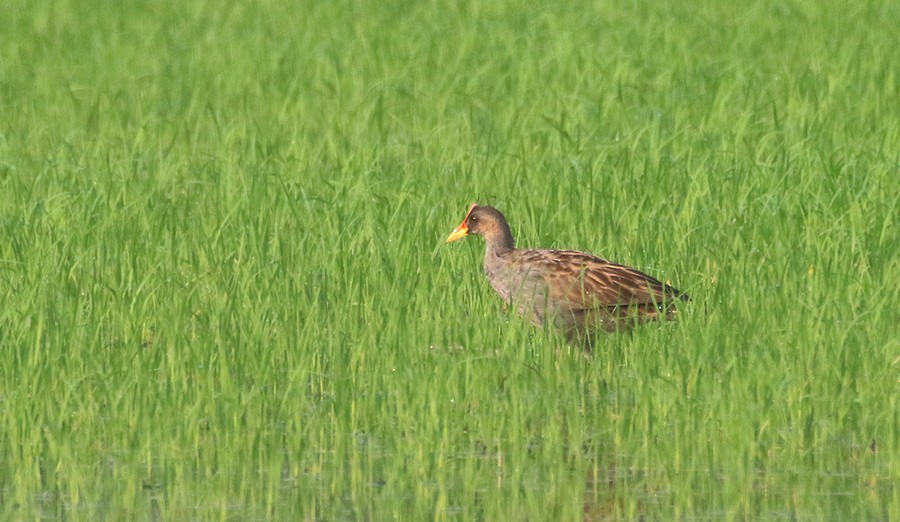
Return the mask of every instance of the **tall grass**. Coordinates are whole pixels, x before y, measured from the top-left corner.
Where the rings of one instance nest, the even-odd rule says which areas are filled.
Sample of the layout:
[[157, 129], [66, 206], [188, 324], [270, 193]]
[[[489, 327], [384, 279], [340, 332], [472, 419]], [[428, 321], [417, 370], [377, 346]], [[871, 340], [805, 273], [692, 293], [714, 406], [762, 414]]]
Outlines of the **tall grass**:
[[[172, 2], [101, 4], [63, 0], [51, 3], [12, 1], [0, 19], [0, 293], [0, 517], [15, 519], [450, 519], [521, 520], [722, 518], [887, 519], [900, 517], [900, 210], [899, 8], [892, 2], [631, 3], [431, 2], [293, 4], [268, 0], [234, 5]], [[521, 245], [586, 249], [671, 281], [694, 296], [675, 324], [648, 325], [629, 335], [609, 336], [591, 359], [505, 311], [479, 272], [483, 247], [476, 238], [445, 247], [442, 240], [474, 200], [504, 210]]]

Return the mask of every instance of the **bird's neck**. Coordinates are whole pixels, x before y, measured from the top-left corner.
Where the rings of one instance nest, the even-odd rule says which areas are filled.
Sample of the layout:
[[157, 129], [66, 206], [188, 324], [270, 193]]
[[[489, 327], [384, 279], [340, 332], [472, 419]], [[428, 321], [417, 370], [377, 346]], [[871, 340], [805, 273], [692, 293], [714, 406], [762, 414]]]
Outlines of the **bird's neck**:
[[[503, 272], [505, 266], [508, 260], [506, 254], [514, 250], [514, 242], [510, 233], [504, 236], [486, 238], [485, 244], [486, 246], [485, 255], [483, 263], [484, 272], [492, 281], [498, 272]], [[503, 295], [505, 300], [507, 298], [502, 288], [494, 287]]]
[[486, 247], [487, 253], [497, 253], [501, 251], [511, 250], [515, 248], [515, 242], [508, 224], [501, 222], [497, 230], [493, 231], [493, 233], [485, 237]]

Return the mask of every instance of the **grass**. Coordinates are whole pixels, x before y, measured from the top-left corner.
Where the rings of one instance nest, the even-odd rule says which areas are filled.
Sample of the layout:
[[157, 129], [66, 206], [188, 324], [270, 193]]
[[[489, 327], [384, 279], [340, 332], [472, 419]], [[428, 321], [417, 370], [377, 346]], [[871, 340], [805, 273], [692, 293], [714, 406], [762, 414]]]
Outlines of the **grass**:
[[[900, 517], [900, 190], [899, 10], [893, 2], [617, 3], [452, 2], [369, 4], [346, 1], [303, 6], [269, 0], [237, 5], [126, 2], [104, 7], [65, 0], [51, 3], [12, 1], [0, 23], [0, 292], [0, 517], [12, 519], [447, 519], [522, 520], [723, 518], [888, 519]], [[447, 247], [441, 243], [473, 200], [504, 210], [521, 245], [585, 249], [640, 268], [692, 293], [678, 321], [610, 337], [589, 361], [554, 335], [507, 315], [479, 272], [483, 245], [473, 238]]]

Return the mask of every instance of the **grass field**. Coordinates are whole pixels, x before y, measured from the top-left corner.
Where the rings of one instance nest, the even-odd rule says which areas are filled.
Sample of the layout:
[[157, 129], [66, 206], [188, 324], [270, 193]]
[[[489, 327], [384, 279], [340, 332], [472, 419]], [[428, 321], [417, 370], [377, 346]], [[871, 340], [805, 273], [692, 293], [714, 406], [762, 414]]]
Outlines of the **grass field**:
[[[0, 519], [141, 520], [510, 520], [693, 519], [886, 520], [900, 518], [900, 32], [900, 4], [894, 1], [622, 2], [435, 1], [431, 2], [114, 2], [9, 0], [0, 24]], [[476, 237], [447, 246], [442, 241], [474, 201], [495, 205], [507, 215], [520, 245], [584, 249], [639, 268], [692, 294], [675, 323], [645, 325], [630, 335], [609, 336], [588, 360], [558, 337], [507, 314], [481, 273], [482, 242]]]

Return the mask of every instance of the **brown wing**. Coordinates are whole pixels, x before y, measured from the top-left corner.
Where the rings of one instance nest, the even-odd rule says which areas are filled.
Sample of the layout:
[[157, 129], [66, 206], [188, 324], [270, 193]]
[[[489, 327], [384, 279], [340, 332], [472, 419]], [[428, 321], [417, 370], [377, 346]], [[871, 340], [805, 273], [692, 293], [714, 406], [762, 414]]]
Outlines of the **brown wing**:
[[549, 299], [560, 308], [572, 311], [608, 307], [650, 305], [658, 307], [677, 298], [686, 300], [687, 296], [675, 288], [664, 284], [658, 280], [633, 268], [611, 262], [587, 253], [568, 250], [519, 250], [513, 262], [518, 265], [527, 266], [532, 275], [543, 278], [549, 290]]

